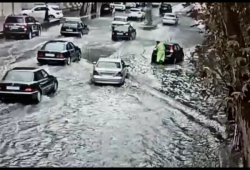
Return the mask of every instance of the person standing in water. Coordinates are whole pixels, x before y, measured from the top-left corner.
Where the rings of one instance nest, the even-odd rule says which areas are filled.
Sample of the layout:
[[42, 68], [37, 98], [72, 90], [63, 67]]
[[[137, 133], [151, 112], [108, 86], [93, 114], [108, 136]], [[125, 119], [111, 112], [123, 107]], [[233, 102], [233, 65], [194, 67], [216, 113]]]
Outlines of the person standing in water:
[[163, 43], [159, 41], [156, 41], [157, 56], [157, 58], [156, 62], [159, 63], [163, 63], [165, 60], [165, 47]]

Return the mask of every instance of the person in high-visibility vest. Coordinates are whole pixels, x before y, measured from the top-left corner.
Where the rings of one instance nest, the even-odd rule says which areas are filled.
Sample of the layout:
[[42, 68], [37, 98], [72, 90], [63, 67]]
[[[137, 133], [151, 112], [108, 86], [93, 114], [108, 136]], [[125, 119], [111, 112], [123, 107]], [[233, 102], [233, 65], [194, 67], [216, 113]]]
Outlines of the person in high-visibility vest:
[[159, 41], [157, 41], [156, 44], [157, 54], [157, 58], [156, 62], [159, 63], [163, 63], [165, 60], [165, 47], [163, 43]]

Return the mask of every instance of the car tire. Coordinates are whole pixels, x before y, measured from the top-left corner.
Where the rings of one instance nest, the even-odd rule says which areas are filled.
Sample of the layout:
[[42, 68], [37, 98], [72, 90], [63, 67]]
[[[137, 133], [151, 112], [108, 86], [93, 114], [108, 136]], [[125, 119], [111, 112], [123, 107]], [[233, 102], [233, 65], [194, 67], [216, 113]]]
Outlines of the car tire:
[[41, 36], [41, 27], [36, 34], [36, 36], [39, 36], [37, 37]]
[[125, 77], [124, 79], [119, 85], [119, 86], [123, 86], [125, 83]]
[[58, 82], [59, 81], [55, 80], [53, 88], [51, 91], [51, 94], [57, 93], [56, 92], [58, 89]]
[[71, 58], [72, 57], [68, 57], [65, 62], [67, 62], [65, 64], [69, 66], [70, 64], [71, 66], [71, 61], [72, 63]]
[[33, 38], [32, 33], [31, 31], [28, 31], [28, 34], [26, 36], [27, 39], [32, 39]]
[[82, 54], [79, 50], [78, 53], [77, 62], [81, 61], [82, 55]]
[[112, 38], [113, 41], [117, 41], [117, 39], [116, 38]]
[[49, 15], [49, 19], [54, 19], [56, 17], [53, 15]]
[[42, 99], [42, 93], [40, 89], [39, 89], [34, 99], [33, 98], [33, 103], [36, 104], [40, 103], [40, 102]]

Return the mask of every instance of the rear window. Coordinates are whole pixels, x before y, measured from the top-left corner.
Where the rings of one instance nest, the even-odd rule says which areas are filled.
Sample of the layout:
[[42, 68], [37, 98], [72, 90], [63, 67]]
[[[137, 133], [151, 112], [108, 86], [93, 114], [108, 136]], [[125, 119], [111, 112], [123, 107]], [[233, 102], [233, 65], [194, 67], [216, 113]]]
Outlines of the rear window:
[[6, 21], [4, 22], [7, 23], [24, 23], [24, 18], [22, 17], [7, 17]]
[[137, 9], [132, 9], [129, 11], [134, 12], [139, 12], [141, 10]]
[[66, 50], [66, 46], [65, 43], [61, 42], [50, 42], [46, 44], [42, 47], [41, 51], [42, 50], [47, 51], [60, 51], [58, 52], [62, 51], [65, 51]]
[[113, 29], [116, 31], [128, 32], [128, 27], [126, 26], [118, 26]]
[[11, 70], [13, 71], [9, 71], [5, 77], [4, 76], [3, 80], [8, 81], [12, 81], [27, 82], [32, 82], [34, 79], [34, 73], [29, 71], [21, 71]]
[[167, 14], [165, 14], [165, 17], [174, 17], [175, 19], [175, 15]]
[[113, 69], [117, 68], [121, 68], [121, 66], [119, 62], [112, 62], [104, 61], [100, 61], [99, 63], [98, 61], [97, 67], [102, 68], [115, 68]]
[[75, 22], [67, 22], [63, 24], [63, 27], [77, 27], [77, 23]]
[[126, 22], [126, 19], [124, 18], [114, 18], [114, 21], [121, 21]]

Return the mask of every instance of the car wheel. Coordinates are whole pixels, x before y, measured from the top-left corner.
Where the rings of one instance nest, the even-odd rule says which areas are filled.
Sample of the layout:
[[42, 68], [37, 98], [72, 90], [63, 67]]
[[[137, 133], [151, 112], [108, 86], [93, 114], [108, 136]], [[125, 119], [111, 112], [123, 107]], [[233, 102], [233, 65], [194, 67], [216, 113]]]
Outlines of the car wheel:
[[32, 32], [30, 30], [27, 35], [27, 39], [32, 39]]
[[119, 86], [123, 86], [125, 83], [125, 77], [124, 79], [119, 85]]
[[58, 81], [55, 81], [54, 84], [53, 88], [51, 92], [52, 94], [56, 93], [56, 92], [58, 89]]
[[40, 102], [42, 99], [42, 94], [41, 90], [38, 90], [38, 91], [34, 99], [33, 98], [33, 103], [36, 104], [40, 103]]
[[41, 36], [41, 29], [39, 29], [36, 35], [37, 36]]
[[49, 19], [54, 19], [56, 17], [53, 15], [49, 15]]
[[71, 57], [68, 57], [66, 61], [66, 65], [71, 65]]
[[128, 72], [126, 75], [126, 78], [129, 78], [130, 76], [130, 74]]
[[79, 62], [81, 60], [82, 56], [81, 52], [79, 50], [77, 60]]

